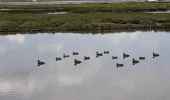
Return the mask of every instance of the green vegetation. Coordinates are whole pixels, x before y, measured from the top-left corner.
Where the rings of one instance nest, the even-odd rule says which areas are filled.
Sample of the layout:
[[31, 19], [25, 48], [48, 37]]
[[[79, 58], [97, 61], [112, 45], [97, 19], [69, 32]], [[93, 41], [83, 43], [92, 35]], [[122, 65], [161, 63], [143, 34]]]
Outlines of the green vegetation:
[[100, 30], [119, 29], [136, 29], [141, 28], [145, 29], [150, 28], [168, 28], [170, 25], [170, 14], [158, 14], [138, 13], [73, 13], [61, 15], [56, 15], [36, 14], [13, 14], [5, 13], [0, 16], [0, 22], [1, 20], [0, 27], [1, 31], [4, 30], [4, 31], [16, 29], [14, 30]]
[[[85, 30], [104, 30], [125, 29], [149, 29], [154, 28], [152, 29], [163, 28], [169, 28], [170, 26], [170, 15], [169, 13], [159, 14], [143, 13], [142, 11], [164, 10], [165, 10], [169, 9], [170, 5], [170, 3], [147, 3], [149, 4], [143, 3], [142, 4], [136, 3], [117, 3], [115, 4], [80, 4], [74, 5], [76, 4], [60, 5], [43, 5], [33, 6], [35, 5], [27, 6], [19, 6], [5, 5], [1, 5], [1, 8], [6, 9], [15, 9], [15, 11], [11, 10], [12, 11], [4, 11], [0, 13], [0, 31], [55, 31], [64, 31]], [[64, 14], [58, 15], [53, 15], [33, 13], [33, 11], [70, 11], [71, 13]], [[29, 10], [29, 13], [24, 12]], [[22, 11], [20, 13], [16, 12], [18, 11]], [[117, 13], [120, 12], [122, 13]]]

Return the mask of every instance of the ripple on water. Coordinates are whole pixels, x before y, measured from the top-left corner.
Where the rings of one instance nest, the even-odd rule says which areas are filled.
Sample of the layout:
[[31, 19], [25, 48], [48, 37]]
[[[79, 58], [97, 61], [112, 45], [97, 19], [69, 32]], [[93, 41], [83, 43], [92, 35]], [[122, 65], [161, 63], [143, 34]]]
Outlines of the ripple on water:
[[47, 14], [66, 14], [70, 12], [68, 12], [47, 12]]

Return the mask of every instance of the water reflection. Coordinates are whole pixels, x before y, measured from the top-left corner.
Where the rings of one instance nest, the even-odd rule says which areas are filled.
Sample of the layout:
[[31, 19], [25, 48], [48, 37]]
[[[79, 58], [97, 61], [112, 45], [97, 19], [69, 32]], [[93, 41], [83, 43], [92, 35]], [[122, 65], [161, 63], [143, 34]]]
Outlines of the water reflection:
[[66, 14], [70, 12], [68, 12], [47, 12], [47, 14]]
[[[156, 33], [151, 31], [149, 32], [134, 32], [127, 34], [126, 32], [111, 34], [104, 34], [106, 35], [99, 34], [95, 35], [89, 34], [75, 34], [69, 33], [64, 34], [60, 33], [54, 34], [46, 34], [22, 35], [18, 34], [16, 35], [0, 36], [0, 98], [3, 100], [56, 100], [56, 99], [69, 100], [105, 100], [103, 99], [112, 100], [114, 99], [119, 100], [159, 100], [166, 100], [170, 99], [169, 92], [170, 94], [170, 71], [169, 62], [170, 56], [168, 43], [170, 42], [170, 35], [165, 32], [158, 32]], [[132, 64], [132, 58], [134, 57], [136, 61], [140, 57], [145, 57], [147, 58], [134, 66]], [[109, 51], [109, 54], [104, 54], [102, 57], [96, 58], [96, 51], [103, 54], [103, 51]], [[63, 57], [63, 54], [70, 55], [70, 57], [56, 62], [56, 57]], [[45, 65], [37, 68], [37, 60], [45, 61]], [[74, 67], [74, 59], [82, 61], [82, 63]], [[161, 54], [160, 56], [154, 59], [152, 57], [153, 52]], [[123, 59], [122, 53], [126, 52], [130, 57]], [[116, 63], [123, 64], [123, 68], [116, 68]], [[84, 56], [90, 57], [90, 60], [84, 62]], [[72, 55], [76, 50], [79, 54], [75, 56]], [[118, 59], [111, 59], [114, 58], [118, 57]]]
[[158, 14], [161, 13], [159, 14], [164, 13], [170, 13], [170, 10], [166, 10], [168, 11], [158, 11], [146, 12], [147, 13], [157, 14], [158, 12]]
[[19, 44], [23, 44], [25, 40], [25, 36], [20, 34], [16, 34], [18, 35], [8, 35], [7, 38], [9, 41], [9, 42]]
[[[18, 5], [38, 5], [42, 4], [40, 5], [49, 4], [75, 4], [90, 3], [107, 3], [122, 2], [126, 2], [124, 1], [129, 2], [135, 1], [133, 0], [77, 0], [73, 1], [67, 0], [63, 0], [65, 1], [51, 1], [37, 2], [0, 2], [2, 4]], [[139, 1], [141, 0], [137, 1], [135, 2], [141, 2]]]
[[12, 9], [4, 9], [0, 8], [0, 11], [8, 11]]

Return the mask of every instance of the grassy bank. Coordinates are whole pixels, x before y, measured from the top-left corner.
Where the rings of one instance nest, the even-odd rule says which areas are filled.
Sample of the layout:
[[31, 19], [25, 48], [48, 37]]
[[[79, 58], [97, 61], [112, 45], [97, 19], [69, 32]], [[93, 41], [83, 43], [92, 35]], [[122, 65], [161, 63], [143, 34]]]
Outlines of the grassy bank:
[[[116, 4], [90, 4], [70, 5], [72, 4], [66, 5], [55, 5], [27, 6], [12, 6], [6, 5], [1, 8], [6, 9], [16, 9], [21, 10], [26, 9], [28, 10], [33, 9], [39, 11], [46, 8], [49, 9], [53, 9], [53, 6], [57, 8], [53, 10], [55, 10], [60, 8], [60, 11], [65, 11], [65, 8], [61, 9], [63, 7], [67, 7], [75, 11], [79, 10], [78, 12], [74, 12], [66, 14], [60, 15], [37, 14], [29, 13], [18, 13], [14, 11], [8, 12], [1, 12], [0, 15], [0, 30], [1, 32], [8, 31], [65, 31], [86, 30], [109, 30], [122, 29], [120, 30], [129, 29], [155, 29], [170, 28], [170, 15], [169, 13], [159, 14], [155, 14], [139, 12], [138, 11], [140, 8], [140, 11], [144, 11], [147, 9], [157, 9], [162, 10], [162, 8], [167, 9], [169, 9], [170, 4], [158, 3], [150, 3], [144, 6], [146, 6], [150, 5], [149, 8], [145, 7], [141, 7], [145, 5], [144, 4], [134, 3], [118, 3], [121, 5]], [[118, 13], [110, 11], [111, 10], [112, 10], [120, 12], [122, 13]], [[156, 8], [153, 7], [160, 5], [162, 5], [160, 7]], [[120, 6], [125, 4], [125, 8], [124, 6]], [[140, 6], [138, 9], [137, 5]], [[132, 7], [132, 4], [136, 4], [134, 5]], [[87, 8], [90, 9], [86, 11]], [[112, 5], [116, 5], [116, 7], [114, 6]], [[80, 6], [83, 8], [79, 8]], [[79, 9], [77, 9], [78, 6]], [[121, 10], [119, 9], [122, 8]], [[136, 8], [134, 9], [131, 8]]]
[[1, 21], [0, 25], [0, 29], [1, 31], [8, 30], [14, 30], [12, 29], [19, 30], [57, 30], [99, 30], [124, 29], [142, 29], [147, 28], [145, 29], [154, 28], [169, 28], [170, 26], [170, 14], [158, 14], [138, 13], [75, 13], [60, 15], [56, 15], [36, 14], [13, 14], [5, 13], [0, 16], [0, 21]]

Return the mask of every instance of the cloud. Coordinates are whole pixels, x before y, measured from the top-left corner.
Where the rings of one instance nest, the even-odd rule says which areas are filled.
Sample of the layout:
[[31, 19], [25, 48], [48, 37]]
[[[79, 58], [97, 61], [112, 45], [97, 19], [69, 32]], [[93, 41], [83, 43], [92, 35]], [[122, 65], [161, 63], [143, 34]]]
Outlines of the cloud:
[[0, 54], [2, 54], [6, 52], [6, 47], [4, 46], [0, 46]]
[[7, 38], [8, 39], [10, 43], [21, 44], [23, 44], [25, 41], [25, 35], [18, 34], [16, 35], [8, 35]]
[[67, 75], [66, 76], [62, 75], [60, 76], [58, 76], [57, 79], [58, 83], [63, 85], [66, 86], [71, 86], [75, 84], [81, 84], [82, 81], [80, 77], [73, 76]]
[[41, 52], [57, 52], [55, 51], [60, 52], [63, 50], [63, 44], [61, 43], [51, 43], [47, 44], [40, 44], [38, 47], [38, 51]]
[[2, 81], [1, 79], [0, 84], [0, 92], [5, 93], [9, 93], [15, 90], [16, 93], [17, 91], [20, 92], [26, 92], [29, 90], [26, 90], [30, 88], [26, 88], [31, 86], [25, 86], [27, 85], [22, 82], [16, 81], [17, 80], [13, 81], [8, 80], [4, 81], [5, 80]]

